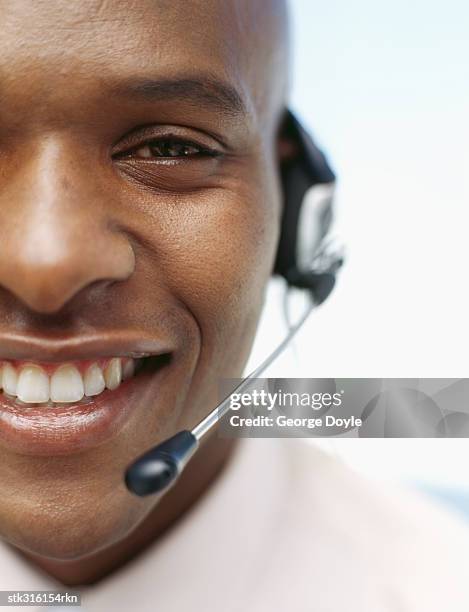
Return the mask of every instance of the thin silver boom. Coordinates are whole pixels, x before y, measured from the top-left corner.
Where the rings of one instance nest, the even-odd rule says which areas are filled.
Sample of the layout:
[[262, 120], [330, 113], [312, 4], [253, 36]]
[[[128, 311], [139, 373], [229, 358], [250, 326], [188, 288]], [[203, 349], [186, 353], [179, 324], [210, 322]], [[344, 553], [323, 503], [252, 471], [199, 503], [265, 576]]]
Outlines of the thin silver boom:
[[286, 347], [302, 326], [316, 306], [316, 302], [312, 301], [305, 313], [295, 325], [291, 327], [288, 334], [279, 346], [252, 372], [215, 408], [191, 431], [192, 435], [199, 441], [228, 411], [230, 407], [230, 398], [233, 393], [239, 393], [243, 391], [248, 387], [252, 380], [259, 377]]

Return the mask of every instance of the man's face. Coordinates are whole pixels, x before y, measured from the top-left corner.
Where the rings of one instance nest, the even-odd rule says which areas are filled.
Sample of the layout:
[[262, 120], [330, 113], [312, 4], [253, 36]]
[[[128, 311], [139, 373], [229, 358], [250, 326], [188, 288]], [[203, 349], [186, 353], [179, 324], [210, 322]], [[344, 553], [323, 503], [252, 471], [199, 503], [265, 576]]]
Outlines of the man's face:
[[[280, 205], [275, 139], [281, 96], [272, 85], [275, 60], [261, 44], [263, 1], [217, 0], [119, 2], [14, 0], [1, 3], [0, 80], [0, 358], [5, 362], [0, 409], [0, 533], [5, 539], [27, 550], [46, 556], [72, 559], [116, 542], [137, 525], [156, 503], [155, 498], [137, 499], [126, 491], [122, 478], [126, 466], [145, 449], [183, 429], [190, 429], [216, 404], [219, 378], [239, 375], [250, 349], [277, 243]], [[119, 384], [120, 365], [130, 377]], [[144, 368], [131, 376], [132, 365]]]

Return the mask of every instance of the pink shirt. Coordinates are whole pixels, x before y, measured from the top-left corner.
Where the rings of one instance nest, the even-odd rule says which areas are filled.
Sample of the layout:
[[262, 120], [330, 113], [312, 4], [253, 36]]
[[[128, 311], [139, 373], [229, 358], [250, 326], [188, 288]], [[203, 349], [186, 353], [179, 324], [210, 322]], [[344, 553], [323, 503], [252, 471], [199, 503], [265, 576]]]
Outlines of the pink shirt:
[[[381, 488], [352, 472], [336, 459], [300, 440], [247, 439], [242, 441], [228, 467], [206, 495], [163, 537], [135, 560], [97, 585], [81, 589], [83, 612], [123, 611], [268, 612], [467, 612], [469, 608], [469, 530], [463, 521], [418, 496], [398, 489]], [[7, 547], [0, 548], [0, 590], [67, 589], [40, 572]]]

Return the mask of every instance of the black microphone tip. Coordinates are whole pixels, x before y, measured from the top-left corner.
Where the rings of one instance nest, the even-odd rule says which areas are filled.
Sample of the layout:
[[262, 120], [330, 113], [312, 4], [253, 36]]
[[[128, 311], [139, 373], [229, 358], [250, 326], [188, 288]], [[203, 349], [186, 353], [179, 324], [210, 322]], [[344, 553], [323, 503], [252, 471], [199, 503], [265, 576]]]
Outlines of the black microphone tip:
[[139, 496], [144, 496], [160, 492], [166, 489], [174, 483], [197, 448], [199, 442], [190, 431], [184, 430], [151, 449], [131, 464], [127, 469], [125, 475], [125, 483], [129, 491]]
[[169, 487], [177, 477], [179, 472], [177, 464], [168, 457], [163, 458], [155, 458], [149, 461], [136, 462], [127, 469], [125, 476], [125, 483], [129, 491], [139, 496], [144, 496], [157, 493]]

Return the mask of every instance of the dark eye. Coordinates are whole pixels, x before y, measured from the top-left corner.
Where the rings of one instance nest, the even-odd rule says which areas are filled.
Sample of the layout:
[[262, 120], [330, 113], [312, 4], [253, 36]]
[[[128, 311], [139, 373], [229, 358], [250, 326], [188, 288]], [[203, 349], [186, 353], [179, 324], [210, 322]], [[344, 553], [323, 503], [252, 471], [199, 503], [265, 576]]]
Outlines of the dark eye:
[[173, 139], [156, 139], [147, 142], [126, 153], [126, 156], [136, 157], [141, 159], [164, 158], [183, 158], [209, 156], [215, 156], [217, 153], [200, 146], [194, 143]]

